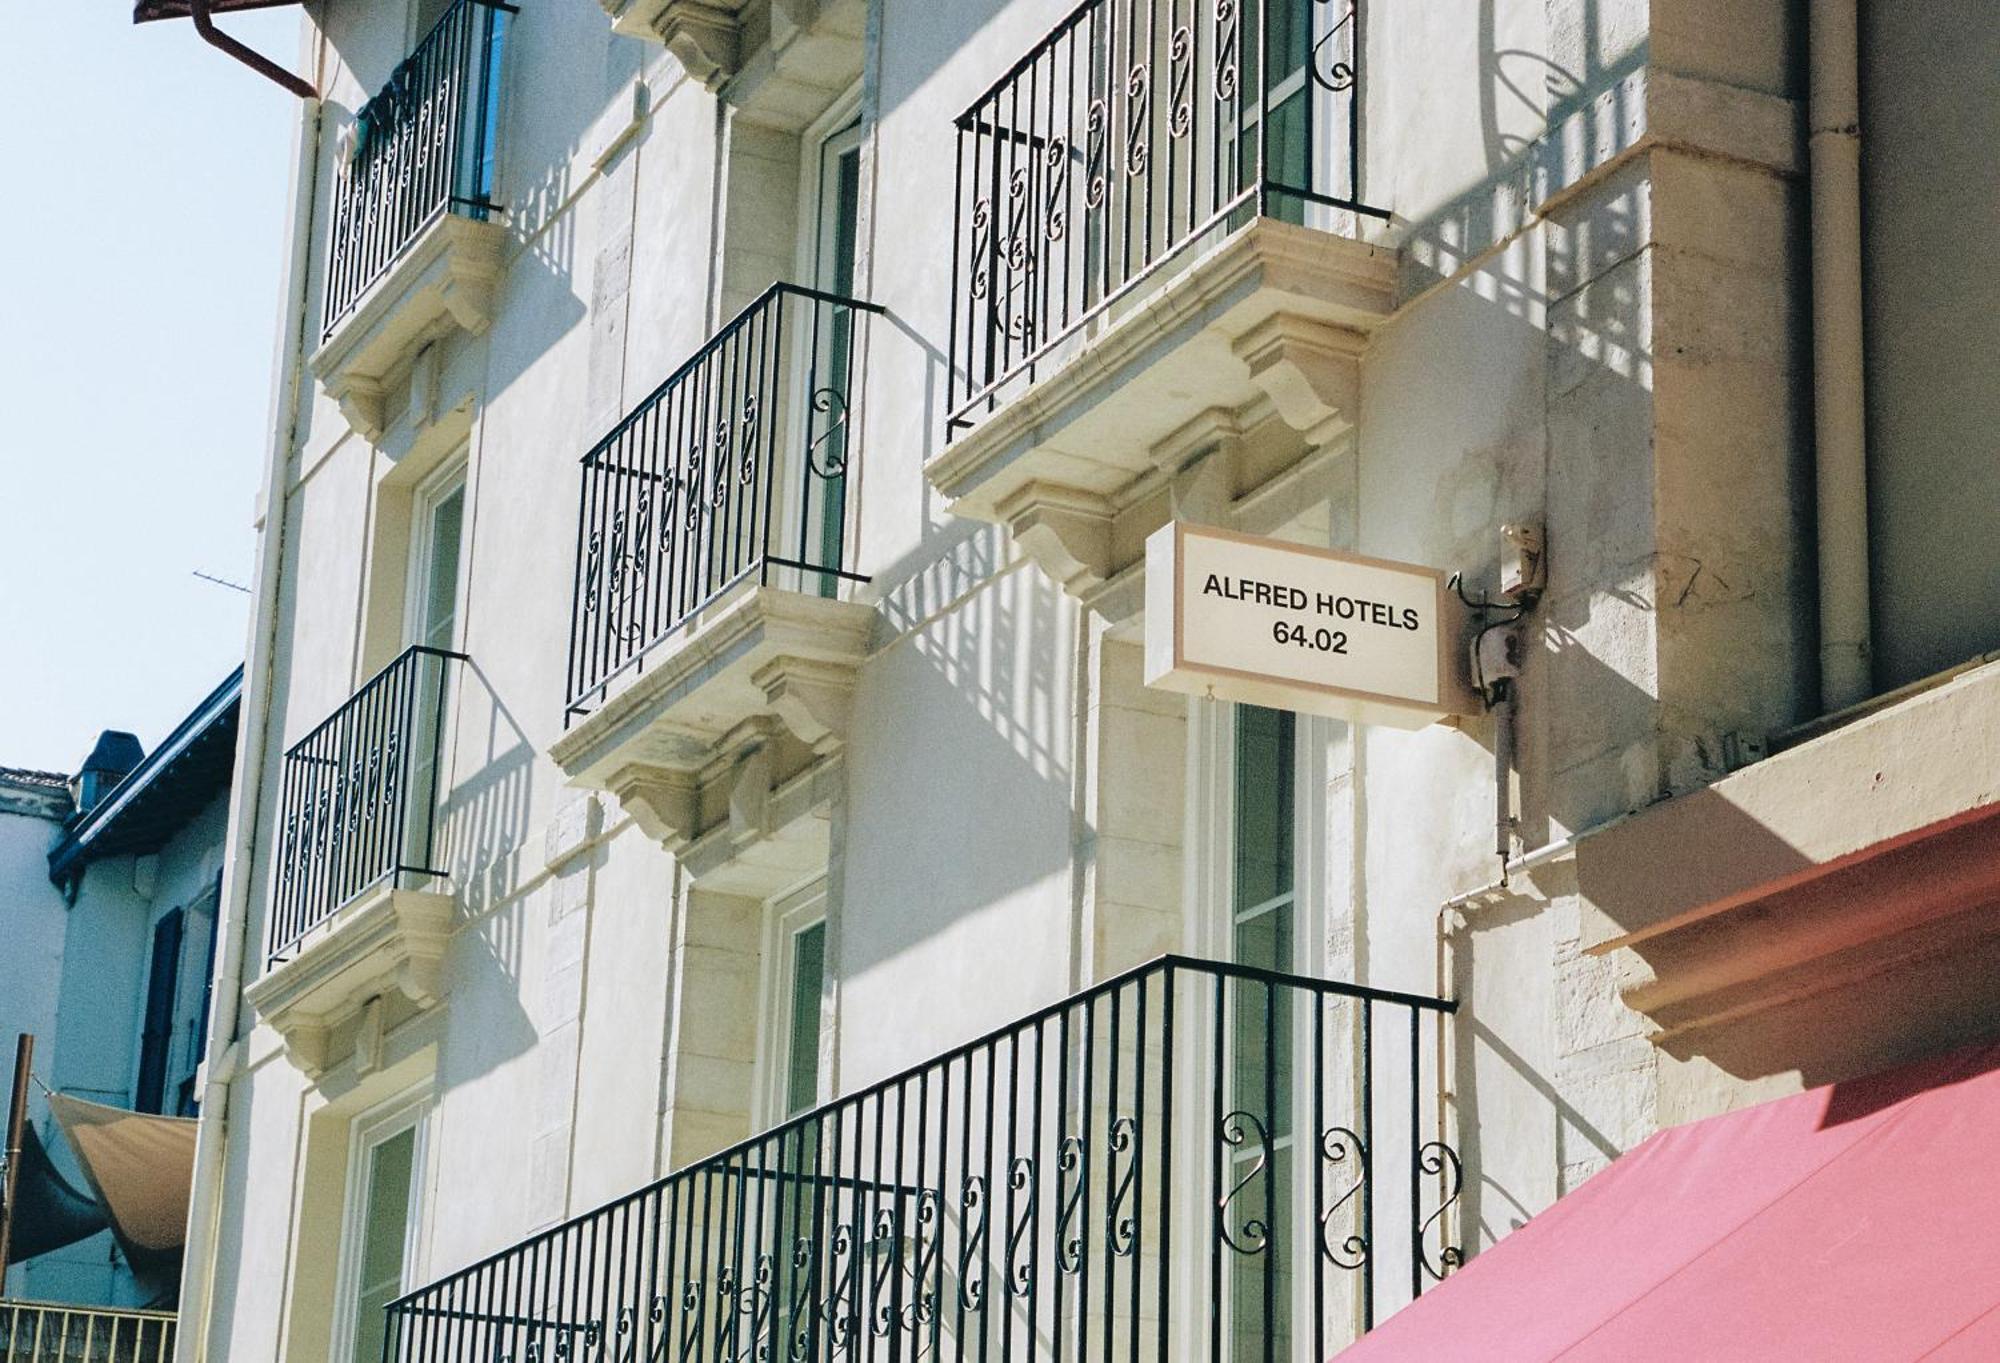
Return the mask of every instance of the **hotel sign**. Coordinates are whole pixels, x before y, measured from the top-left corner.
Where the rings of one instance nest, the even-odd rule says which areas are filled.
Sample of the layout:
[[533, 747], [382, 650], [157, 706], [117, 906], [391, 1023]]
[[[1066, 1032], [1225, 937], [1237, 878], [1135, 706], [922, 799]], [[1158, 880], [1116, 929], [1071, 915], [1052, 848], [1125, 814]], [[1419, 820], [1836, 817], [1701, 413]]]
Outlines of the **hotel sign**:
[[1440, 571], [1175, 522], [1150, 535], [1146, 547], [1146, 683], [1169, 690], [1396, 727], [1419, 728], [1452, 714], [1475, 713], [1479, 707], [1464, 679], [1462, 615]]

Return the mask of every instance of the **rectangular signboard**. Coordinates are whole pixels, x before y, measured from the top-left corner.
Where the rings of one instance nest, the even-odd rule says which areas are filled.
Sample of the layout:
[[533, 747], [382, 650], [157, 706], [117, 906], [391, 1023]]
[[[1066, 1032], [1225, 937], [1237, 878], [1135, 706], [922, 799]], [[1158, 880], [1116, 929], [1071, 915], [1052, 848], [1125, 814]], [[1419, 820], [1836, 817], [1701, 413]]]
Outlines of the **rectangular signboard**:
[[1150, 535], [1146, 548], [1146, 683], [1167, 690], [1413, 729], [1479, 707], [1464, 679], [1462, 615], [1441, 571], [1379, 560], [1176, 522]]

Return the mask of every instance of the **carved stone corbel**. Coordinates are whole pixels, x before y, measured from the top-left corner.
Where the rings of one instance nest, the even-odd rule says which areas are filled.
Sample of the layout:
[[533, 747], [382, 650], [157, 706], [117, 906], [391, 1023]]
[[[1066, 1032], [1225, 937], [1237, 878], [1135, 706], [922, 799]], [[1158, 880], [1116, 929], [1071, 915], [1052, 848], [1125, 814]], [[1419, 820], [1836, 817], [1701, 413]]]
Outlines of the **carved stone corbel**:
[[751, 679], [763, 692], [774, 713], [799, 740], [809, 746], [816, 756], [826, 756], [843, 745], [850, 730], [854, 675], [852, 669], [808, 659], [781, 657], [765, 665]]
[[994, 509], [1022, 550], [1070, 594], [1079, 597], [1106, 582], [1113, 573], [1112, 550], [1113, 508], [1105, 498], [1082, 490], [1036, 481], [1023, 485]]
[[330, 1029], [323, 1021], [308, 1022], [300, 1021], [285, 1029], [282, 1034], [286, 1052], [290, 1060], [310, 1079], [316, 1081], [323, 1075], [327, 1067]]
[[1358, 415], [1360, 392], [1360, 358], [1367, 341], [1361, 333], [1316, 321], [1293, 313], [1275, 313], [1232, 342], [1234, 352], [1248, 367], [1252, 381], [1269, 397], [1285, 423], [1305, 436], [1308, 444], [1320, 448], [1354, 425]]
[[326, 384], [329, 395], [336, 401], [342, 414], [352, 429], [371, 445], [379, 443], [387, 429], [387, 395], [385, 385], [377, 378], [350, 373], [340, 373], [329, 377]]
[[653, 23], [658, 37], [692, 77], [713, 92], [738, 71], [741, 59], [741, 27], [737, 15], [729, 9], [697, 0], [669, 0]]
[[605, 785], [644, 833], [675, 853], [681, 850], [699, 833], [699, 787], [693, 773], [662, 767], [634, 764], [615, 773]]

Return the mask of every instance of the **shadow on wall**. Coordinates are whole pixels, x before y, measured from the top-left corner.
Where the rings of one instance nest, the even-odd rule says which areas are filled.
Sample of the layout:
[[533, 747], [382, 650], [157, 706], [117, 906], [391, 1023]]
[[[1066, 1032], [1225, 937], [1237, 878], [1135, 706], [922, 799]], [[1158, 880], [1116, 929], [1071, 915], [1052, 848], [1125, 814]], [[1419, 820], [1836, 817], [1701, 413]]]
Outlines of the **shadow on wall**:
[[528, 904], [539, 901], [519, 889], [540, 874], [540, 865], [525, 867], [536, 758], [532, 743], [475, 659], [464, 664], [455, 720], [454, 770], [474, 773], [473, 779], [456, 784], [443, 803], [441, 821], [462, 923], [454, 943], [454, 973], [461, 981], [494, 972], [507, 986], [481, 990], [480, 1026], [461, 1040], [462, 1029], [454, 1029], [453, 1082], [474, 1078], [531, 1049], [538, 1034], [521, 1004], [522, 922]]
[[[1004, 532], [993, 526], [962, 524], [943, 531], [921, 553], [923, 564], [912, 572], [894, 567], [879, 575], [882, 639], [869, 663], [850, 761], [855, 779], [870, 792], [869, 818], [850, 825], [846, 859], [859, 894], [894, 892], [899, 911], [881, 917], [881, 940], [843, 936], [844, 965], [859, 973], [963, 922], [978, 911], [1067, 872], [1071, 857], [1074, 701], [1067, 661], [1072, 651], [1059, 587], [1027, 564], [1007, 571]], [[889, 884], [909, 865], [912, 842], [932, 855], [921, 883]], [[894, 693], [895, 712], [872, 711], [867, 697]]]

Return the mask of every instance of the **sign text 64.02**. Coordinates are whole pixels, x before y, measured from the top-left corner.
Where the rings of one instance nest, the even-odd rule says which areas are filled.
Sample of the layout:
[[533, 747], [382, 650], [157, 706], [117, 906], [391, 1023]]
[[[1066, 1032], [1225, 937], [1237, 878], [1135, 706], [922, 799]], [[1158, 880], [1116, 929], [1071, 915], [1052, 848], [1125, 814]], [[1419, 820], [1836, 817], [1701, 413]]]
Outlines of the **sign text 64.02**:
[[1273, 623], [1273, 641], [1325, 653], [1344, 654], [1348, 653], [1348, 637], [1345, 631], [1309, 627], [1281, 619]]

